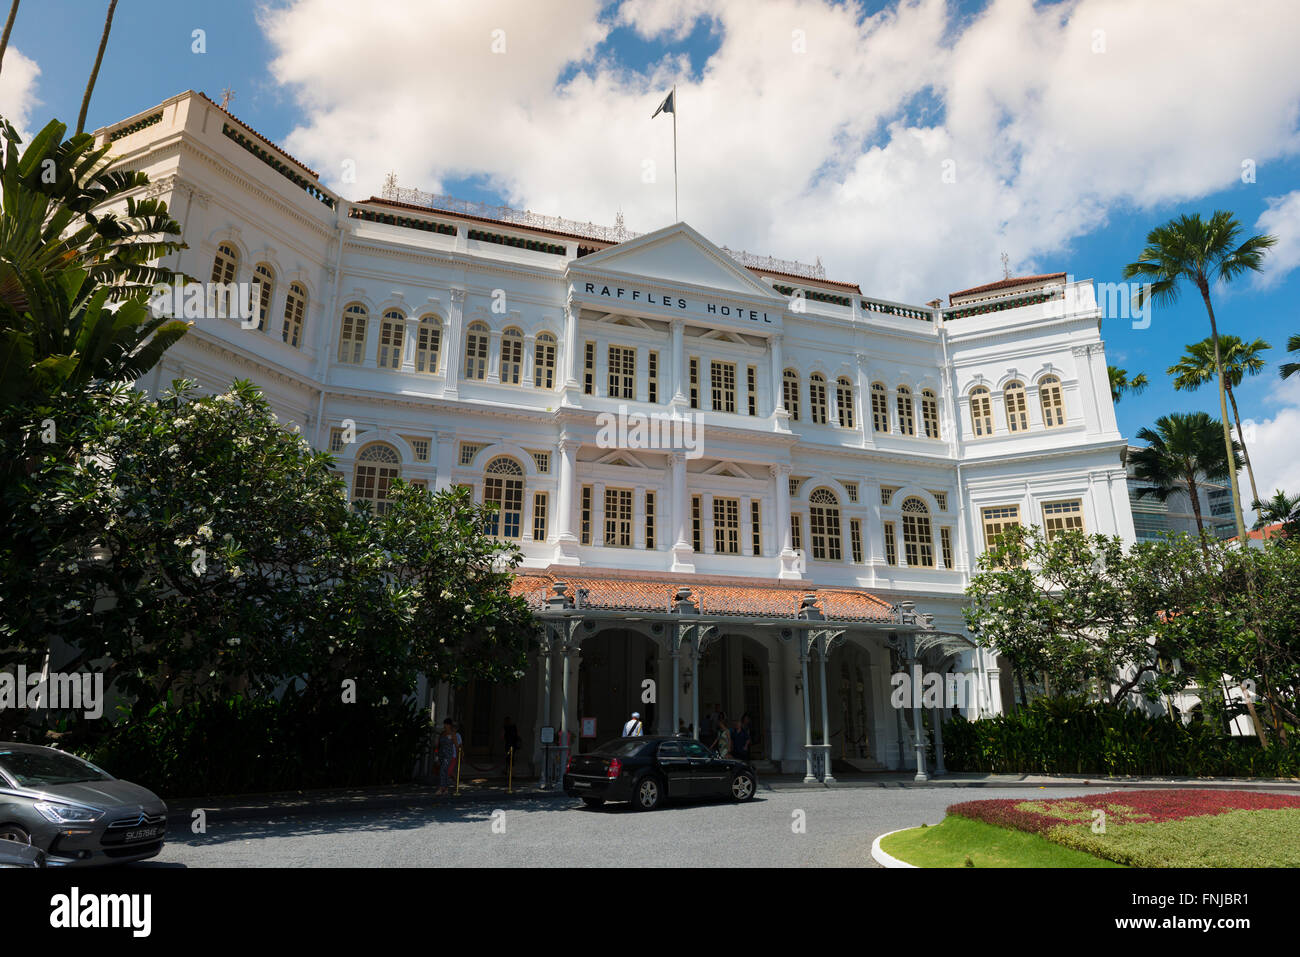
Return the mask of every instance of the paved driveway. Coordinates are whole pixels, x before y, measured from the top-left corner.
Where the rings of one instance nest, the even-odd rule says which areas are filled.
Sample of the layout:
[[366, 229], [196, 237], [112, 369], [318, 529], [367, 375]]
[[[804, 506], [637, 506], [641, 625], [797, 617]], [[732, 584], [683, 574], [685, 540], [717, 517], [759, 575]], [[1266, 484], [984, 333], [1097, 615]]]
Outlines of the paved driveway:
[[1107, 790], [1102, 787], [1056, 788], [846, 788], [761, 790], [752, 802], [739, 806], [728, 803], [669, 805], [655, 812], [637, 813], [616, 804], [593, 810], [561, 795], [432, 799], [424, 805], [393, 809], [306, 811], [268, 820], [210, 820], [207, 834], [192, 835], [187, 827], [173, 826], [162, 856], [142, 866], [253, 867], [261, 866], [492, 867], [566, 866], [739, 867], [875, 866], [869, 852], [874, 837], [894, 829], [941, 822], [947, 805], [961, 801], [994, 798], [1067, 797]]

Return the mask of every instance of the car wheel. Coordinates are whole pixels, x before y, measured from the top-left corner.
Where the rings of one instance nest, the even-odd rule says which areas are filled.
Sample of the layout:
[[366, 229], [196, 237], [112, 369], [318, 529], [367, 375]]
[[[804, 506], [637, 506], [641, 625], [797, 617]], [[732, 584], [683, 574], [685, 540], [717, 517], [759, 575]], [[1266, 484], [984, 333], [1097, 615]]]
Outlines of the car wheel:
[[603, 798], [587, 797], [582, 798], [585, 805], [589, 807], [601, 807], [605, 802]]
[[20, 844], [29, 845], [32, 843], [30, 834], [20, 827], [13, 824], [0, 824], [0, 839], [6, 839]]
[[733, 777], [730, 788], [731, 797], [737, 802], [744, 802], [752, 799], [756, 790], [756, 781], [752, 774], [745, 772], [740, 772]]
[[638, 810], [648, 811], [653, 810], [659, 806], [663, 798], [663, 786], [659, 779], [651, 774], [643, 777], [636, 783], [633, 801], [633, 807]]

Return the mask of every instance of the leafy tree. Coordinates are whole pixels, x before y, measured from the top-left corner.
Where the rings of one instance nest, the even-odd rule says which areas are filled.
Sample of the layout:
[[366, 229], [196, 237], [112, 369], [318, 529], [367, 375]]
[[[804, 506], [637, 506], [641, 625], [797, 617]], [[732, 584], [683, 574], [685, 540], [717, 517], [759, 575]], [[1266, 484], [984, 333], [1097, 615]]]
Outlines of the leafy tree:
[[[1252, 506], [1260, 499], [1240, 418], [1235, 392], [1245, 375], [1257, 376], [1267, 365], [1261, 354], [1272, 347], [1267, 342], [1258, 338], [1248, 343], [1233, 335], [1222, 335], [1219, 339], [1225, 377], [1224, 385], [1232, 411], [1252, 491]], [[1174, 380], [1175, 390], [1195, 391], [1215, 378], [1214, 345], [1209, 338], [1187, 346], [1184, 355], [1166, 371]]]
[[[1210, 295], [1210, 282], [1226, 283], [1245, 272], [1260, 271], [1265, 251], [1276, 243], [1276, 237], [1258, 234], [1241, 240], [1241, 225], [1228, 211], [1217, 211], [1204, 221], [1199, 214], [1183, 215], [1150, 231], [1139, 259], [1125, 267], [1124, 279], [1138, 278], [1150, 282], [1149, 290], [1144, 287], [1135, 298], [1140, 307], [1148, 297], [1156, 303], [1172, 303], [1177, 300], [1180, 282], [1191, 282], [1201, 294], [1210, 323], [1215, 373], [1218, 382], [1224, 462], [1235, 461], [1234, 443], [1229, 429], [1222, 348]], [[1228, 473], [1239, 540], [1246, 541], [1246, 532], [1235, 468]]]
[[[1144, 427], [1137, 434], [1138, 439], [1147, 443], [1146, 447], [1131, 453], [1137, 479], [1148, 484], [1137, 488], [1138, 499], [1150, 494], [1163, 503], [1176, 492], [1184, 492], [1189, 496], [1200, 540], [1204, 543], [1205, 533], [1198, 490], [1202, 477], [1212, 481], [1224, 477], [1229, 471], [1224, 452], [1218, 441], [1219, 423], [1203, 412], [1175, 413], [1158, 418], [1154, 429]], [[1233, 453], [1235, 459], [1237, 446], [1233, 443]]]
[[1127, 370], [1108, 365], [1108, 373], [1113, 403], [1118, 403], [1125, 394], [1137, 395], [1146, 389], [1149, 383], [1145, 374], [1138, 374], [1129, 379]]

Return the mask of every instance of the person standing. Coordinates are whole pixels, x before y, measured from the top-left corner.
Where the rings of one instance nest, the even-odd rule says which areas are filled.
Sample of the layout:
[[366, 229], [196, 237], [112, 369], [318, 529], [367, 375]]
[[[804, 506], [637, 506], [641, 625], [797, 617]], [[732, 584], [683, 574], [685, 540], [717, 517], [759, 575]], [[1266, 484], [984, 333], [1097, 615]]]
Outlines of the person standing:
[[456, 766], [459, 760], [462, 740], [451, 719], [447, 717], [444, 721], [443, 731], [438, 740], [439, 772], [439, 788], [436, 794], [445, 795], [453, 782]]
[[735, 722], [731, 742], [734, 754], [739, 760], [750, 762], [750, 731], [746, 722], [743, 720]]
[[714, 749], [718, 756], [722, 758], [727, 758], [731, 756], [732, 746], [731, 733], [729, 729], [725, 714], [719, 715], [717, 736], [714, 745]]
[[643, 736], [643, 728], [639, 712], [633, 712], [629, 721], [625, 723], [622, 734], [623, 737], [634, 737]]

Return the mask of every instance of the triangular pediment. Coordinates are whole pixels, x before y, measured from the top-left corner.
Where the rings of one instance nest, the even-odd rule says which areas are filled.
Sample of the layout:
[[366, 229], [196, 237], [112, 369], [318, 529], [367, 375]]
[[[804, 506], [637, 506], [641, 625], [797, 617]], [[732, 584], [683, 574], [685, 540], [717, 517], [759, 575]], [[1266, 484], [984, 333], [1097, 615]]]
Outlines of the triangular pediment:
[[632, 279], [653, 280], [675, 285], [682, 284], [755, 298], [784, 300], [780, 295], [687, 224], [679, 223], [572, 261], [568, 271], [576, 277], [605, 274]]

